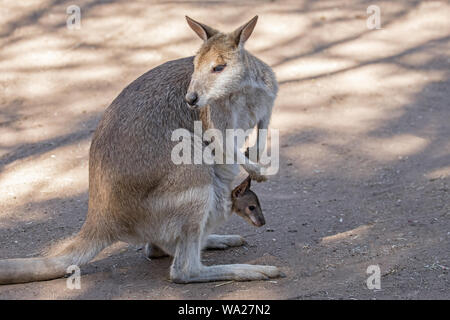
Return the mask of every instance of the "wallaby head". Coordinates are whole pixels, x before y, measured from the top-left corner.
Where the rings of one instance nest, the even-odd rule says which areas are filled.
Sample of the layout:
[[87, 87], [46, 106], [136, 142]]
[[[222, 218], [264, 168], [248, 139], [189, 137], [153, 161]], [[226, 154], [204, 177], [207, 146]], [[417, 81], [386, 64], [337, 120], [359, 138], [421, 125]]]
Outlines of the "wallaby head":
[[191, 108], [201, 108], [238, 90], [241, 86], [241, 81], [243, 80], [246, 67], [244, 49], [244, 44], [250, 36], [257, 22], [257, 16], [231, 33], [223, 33], [196, 21], [186, 16], [187, 21], [189, 25], [204, 42], [195, 57], [194, 62], [194, 70], [186, 96], [186, 101]]
[[245, 180], [232, 191], [232, 210], [240, 216], [244, 218], [248, 223], [258, 227], [262, 227], [265, 223], [265, 219], [257, 196], [254, 192], [250, 190], [251, 180], [249, 175]]

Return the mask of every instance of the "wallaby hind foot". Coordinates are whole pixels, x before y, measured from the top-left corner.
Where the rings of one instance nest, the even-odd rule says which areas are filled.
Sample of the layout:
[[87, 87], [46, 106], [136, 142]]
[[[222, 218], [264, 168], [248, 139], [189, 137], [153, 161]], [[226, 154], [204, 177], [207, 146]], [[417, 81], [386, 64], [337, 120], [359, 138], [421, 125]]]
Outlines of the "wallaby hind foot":
[[192, 238], [187, 241], [185, 240], [178, 243], [175, 256], [171, 268], [170, 277], [173, 282], [178, 283], [208, 282], [215, 281], [225, 281], [229, 280], [240, 281], [263, 280], [267, 280], [271, 278], [284, 277], [284, 274], [275, 266], [256, 265], [240, 264], [222, 265], [206, 266], [202, 265], [200, 258], [200, 243], [199, 239]]
[[238, 281], [268, 280], [274, 278], [286, 277], [276, 266], [255, 265], [241, 264], [230, 264], [228, 265], [201, 266], [198, 270], [194, 270], [190, 273], [182, 273], [175, 277], [172, 276], [172, 281], [176, 283], [189, 283], [202, 282], [225, 281], [233, 280]]
[[[246, 243], [243, 237], [239, 235], [208, 235], [204, 248], [204, 249], [211, 250], [221, 250], [244, 245]], [[165, 257], [170, 256], [157, 246], [149, 243], [146, 243], [144, 250], [144, 254], [146, 258], [152, 259]]]
[[206, 249], [210, 250], [225, 249], [232, 247], [236, 247], [241, 246], [245, 244], [245, 241], [243, 237], [239, 235], [214, 235], [214, 234], [208, 236], [206, 241], [205, 248]]

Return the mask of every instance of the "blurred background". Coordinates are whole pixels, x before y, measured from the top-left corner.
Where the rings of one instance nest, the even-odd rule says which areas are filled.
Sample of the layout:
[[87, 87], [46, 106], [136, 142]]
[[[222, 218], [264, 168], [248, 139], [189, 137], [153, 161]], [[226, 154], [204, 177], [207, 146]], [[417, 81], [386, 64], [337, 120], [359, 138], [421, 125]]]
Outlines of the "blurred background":
[[[170, 258], [147, 261], [139, 249], [120, 243], [106, 250], [83, 270], [81, 290], [67, 290], [65, 279], [0, 287], [0, 298], [76, 299], [189, 298], [204, 299], [255, 298], [278, 299], [449, 299], [450, 169], [450, 3], [446, 1], [360, 1], [356, 0], [292, 1], [178, 1], [50, 0], [2, 1], [0, 7], [0, 258], [35, 256], [52, 242], [75, 233], [83, 223], [87, 208], [88, 182], [88, 153], [91, 137], [104, 110], [126, 85], [148, 70], [166, 61], [193, 55], [202, 43], [185, 22], [185, 15], [224, 31], [232, 31], [258, 13], [259, 21], [246, 47], [251, 52], [269, 64], [277, 75], [280, 87], [270, 127], [280, 130], [280, 172], [267, 182], [253, 186], [260, 198], [267, 222], [263, 228], [255, 229], [235, 217], [219, 232], [245, 235], [248, 243], [245, 247], [204, 253], [205, 264], [234, 263], [276, 264], [287, 274], [287, 278], [261, 282], [176, 285], [167, 281]], [[377, 264], [381, 270], [381, 290], [368, 290], [366, 268]], [[67, 9], [71, 4], [81, 8], [81, 29], [67, 29]], [[369, 29], [367, 8], [372, 4], [380, 8], [381, 29]]]

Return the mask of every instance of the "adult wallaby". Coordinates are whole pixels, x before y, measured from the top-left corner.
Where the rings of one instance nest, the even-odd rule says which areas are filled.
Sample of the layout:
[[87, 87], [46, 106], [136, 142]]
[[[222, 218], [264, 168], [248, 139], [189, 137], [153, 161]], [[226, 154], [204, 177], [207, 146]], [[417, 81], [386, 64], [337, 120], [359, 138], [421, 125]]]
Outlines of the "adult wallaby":
[[[148, 243], [153, 247], [174, 257], [169, 274], [172, 281], [181, 283], [226, 280], [256, 280], [281, 276], [281, 272], [274, 266], [240, 264], [205, 266], [201, 263], [201, 249], [243, 245], [242, 237], [235, 235], [224, 236], [210, 235], [213, 229], [231, 215], [231, 185], [239, 170], [239, 165], [175, 164], [171, 161], [171, 151], [177, 142], [171, 140], [171, 133], [180, 127], [194, 133], [194, 121], [200, 120], [200, 109], [209, 106], [213, 123], [221, 130], [239, 128], [246, 130], [255, 127], [267, 129], [277, 91], [277, 82], [270, 67], [246, 51], [243, 46], [251, 34], [257, 21], [257, 16], [233, 32], [226, 34], [186, 17], [188, 23], [204, 42], [196, 56], [170, 61], [147, 72], [125, 88], [106, 110], [92, 139], [89, 163], [89, 200], [87, 218], [79, 233], [72, 238], [64, 241], [44, 257], [0, 260], [0, 284], [25, 282], [52, 279], [64, 276], [68, 266], [86, 264], [104, 248], [117, 241], [139, 244]], [[250, 162], [243, 166], [255, 180], [264, 180], [256, 162]], [[238, 158], [244, 155], [237, 149]]]

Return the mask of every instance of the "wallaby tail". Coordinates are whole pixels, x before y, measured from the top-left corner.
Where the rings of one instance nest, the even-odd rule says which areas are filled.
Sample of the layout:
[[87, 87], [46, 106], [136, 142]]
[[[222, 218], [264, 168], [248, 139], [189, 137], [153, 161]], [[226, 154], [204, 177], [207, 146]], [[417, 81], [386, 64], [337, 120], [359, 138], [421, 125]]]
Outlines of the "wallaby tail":
[[66, 275], [68, 266], [75, 265], [80, 266], [86, 264], [92, 259], [104, 248], [110, 244], [108, 241], [100, 240], [90, 237], [85, 237], [81, 232], [72, 238], [65, 240], [54, 249], [47, 255], [43, 257], [16, 259], [12, 259], [0, 260], [0, 284], [8, 284], [21, 283], [54, 279], [62, 277]]

